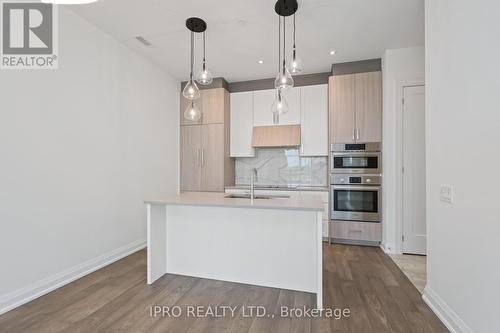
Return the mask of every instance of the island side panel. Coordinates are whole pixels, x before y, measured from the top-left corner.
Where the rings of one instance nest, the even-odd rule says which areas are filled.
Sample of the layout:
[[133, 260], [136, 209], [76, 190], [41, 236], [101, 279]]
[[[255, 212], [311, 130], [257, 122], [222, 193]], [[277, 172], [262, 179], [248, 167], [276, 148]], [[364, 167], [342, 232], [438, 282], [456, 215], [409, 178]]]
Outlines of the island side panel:
[[316, 305], [317, 309], [323, 309], [323, 270], [322, 266], [323, 260], [322, 227], [322, 212], [318, 212], [316, 218], [317, 237], [318, 241], [316, 246], [317, 256], [316, 263], [317, 261], [317, 285], [316, 300], [317, 304]]
[[158, 205], [146, 204], [147, 224], [147, 283], [151, 284], [167, 272], [166, 261], [166, 205]]
[[168, 273], [244, 283], [255, 285], [318, 293], [318, 255], [317, 250], [322, 238], [318, 238], [317, 221], [317, 211], [264, 209], [170, 205], [167, 211], [168, 226], [167, 235], [167, 267]]

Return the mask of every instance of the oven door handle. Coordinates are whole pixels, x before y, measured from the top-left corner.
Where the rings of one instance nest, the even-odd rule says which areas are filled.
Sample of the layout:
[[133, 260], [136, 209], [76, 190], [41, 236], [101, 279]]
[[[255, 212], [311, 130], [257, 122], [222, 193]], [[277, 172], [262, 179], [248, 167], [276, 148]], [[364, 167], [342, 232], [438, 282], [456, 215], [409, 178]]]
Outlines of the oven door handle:
[[330, 186], [334, 189], [332, 190], [350, 190], [367, 191], [380, 192], [380, 191], [382, 187], [380, 186], [368, 186], [348, 185], [332, 185]]

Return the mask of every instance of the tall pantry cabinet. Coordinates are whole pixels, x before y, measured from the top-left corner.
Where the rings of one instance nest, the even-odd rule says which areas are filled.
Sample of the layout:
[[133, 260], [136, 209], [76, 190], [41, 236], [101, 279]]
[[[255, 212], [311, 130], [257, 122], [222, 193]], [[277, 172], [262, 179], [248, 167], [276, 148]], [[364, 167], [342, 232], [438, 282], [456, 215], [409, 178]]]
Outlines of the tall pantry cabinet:
[[330, 143], [374, 142], [382, 142], [382, 75], [380, 71], [333, 76], [329, 78], [330, 100]]
[[189, 102], [180, 94], [180, 114], [180, 187], [181, 191], [193, 191], [224, 192], [225, 186], [234, 185], [234, 161], [229, 156], [229, 116], [230, 112], [229, 93], [223, 88], [201, 90], [201, 97], [195, 101], [203, 114], [200, 120], [194, 122], [185, 119], [183, 114]]

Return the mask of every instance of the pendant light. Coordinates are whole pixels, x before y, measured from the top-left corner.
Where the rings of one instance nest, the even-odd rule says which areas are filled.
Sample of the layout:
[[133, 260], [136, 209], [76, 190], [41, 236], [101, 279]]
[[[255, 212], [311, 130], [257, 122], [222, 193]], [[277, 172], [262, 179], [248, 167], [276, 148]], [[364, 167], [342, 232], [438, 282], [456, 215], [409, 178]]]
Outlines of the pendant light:
[[[287, 17], [283, 16], [283, 50], [282, 65], [280, 69], [279, 67], [278, 73], [275, 80], [275, 89], [288, 89], [294, 87], [294, 81], [286, 65], [286, 58], [285, 53], [286, 55], [286, 18]], [[281, 46], [281, 14], [279, 17], [279, 50]], [[281, 56], [279, 52], [279, 59], [281, 59]]]
[[200, 97], [200, 93], [199, 89], [193, 79], [194, 56], [194, 31], [191, 31], [191, 50], [190, 71], [190, 78], [183, 90], [183, 95], [186, 99], [190, 100], [194, 100], [199, 98]]
[[289, 107], [283, 95], [283, 93], [281, 89], [276, 89], [276, 97], [271, 107], [272, 112], [274, 116], [273, 121], [276, 124], [280, 123], [279, 122], [279, 116], [288, 112], [289, 111]]
[[211, 73], [208, 69], [206, 65], [206, 32], [203, 32], [203, 56], [202, 67], [200, 71], [197, 76], [197, 82], [203, 85], [209, 85], [213, 82], [213, 77]]
[[303, 68], [303, 64], [300, 58], [297, 57], [296, 50], [296, 16], [294, 12], [293, 17], [293, 45], [291, 66], [291, 73], [294, 75], [299, 73], [302, 72]]
[[194, 102], [195, 101], [191, 101], [186, 109], [184, 113], [184, 118], [188, 120], [194, 121], [198, 121], [201, 117], [201, 112], [198, 107]]

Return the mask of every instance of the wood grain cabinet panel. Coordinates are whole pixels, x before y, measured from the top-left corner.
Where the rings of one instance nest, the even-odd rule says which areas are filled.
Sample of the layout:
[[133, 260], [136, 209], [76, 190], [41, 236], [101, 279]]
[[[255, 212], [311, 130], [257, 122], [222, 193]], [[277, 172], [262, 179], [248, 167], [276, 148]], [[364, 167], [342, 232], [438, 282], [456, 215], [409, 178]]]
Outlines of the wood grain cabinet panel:
[[225, 106], [225, 94], [228, 92], [223, 88], [217, 88], [213, 89], [201, 90], [202, 110], [202, 124], [224, 124]]
[[200, 125], [192, 125], [188, 126], [181, 126], [180, 133], [180, 137], [181, 149], [180, 153], [181, 157], [180, 180], [180, 187], [182, 191], [199, 191], [201, 187], [201, 129]]
[[355, 142], [356, 105], [355, 88], [355, 76], [350, 74], [351, 75], [342, 75], [330, 77], [329, 81], [330, 97], [329, 101], [330, 115], [330, 143], [346, 143]]
[[368, 73], [364, 73], [356, 74], [355, 79], [356, 95], [356, 140], [360, 142], [381, 142], [382, 138], [382, 85], [381, 72], [370, 72]]
[[382, 76], [381, 72], [370, 72], [366, 73], [362, 73], [334, 76], [330, 77], [329, 82], [330, 138], [330, 143], [374, 142], [381, 142], [382, 138]]
[[377, 242], [381, 241], [381, 224], [379, 223], [358, 222], [348, 221], [331, 221], [332, 230], [331, 234], [332, 238], [335, 238], [348, 240], [369, 241]]
[[203, 191], [218, 192], [224, 192], [224, 186], [224, 124], [201, 125], [201, 168], [202, 172], [201, 179], [202, 183], [201, 188]]
[[195, 101], [203, 110], [202, 120], [194, 123], [184, 119], [183, 113], [189, 102], [181, 96], [181, 120], [180, 139], [181, 143], [180, 154], [180, 187], [181, 191], [200, 191], [223, 192], [225, 186], [234, 185], [234, 161], [229, 156], [229, 124], [230, 120], [229, 109], [229, 93], [223, 88], [201, 90], [201, 98]]

